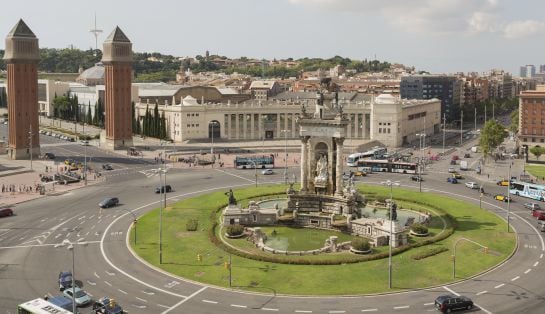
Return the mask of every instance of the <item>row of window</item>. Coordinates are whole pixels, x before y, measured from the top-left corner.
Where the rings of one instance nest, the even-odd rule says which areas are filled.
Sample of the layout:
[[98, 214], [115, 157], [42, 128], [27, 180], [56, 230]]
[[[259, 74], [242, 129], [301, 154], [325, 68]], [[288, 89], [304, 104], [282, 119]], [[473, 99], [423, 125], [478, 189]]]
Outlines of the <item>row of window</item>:
[[199, 117], [199, 113], [187, 113], [187, 117]]
[[412, 120], [424, 117], [426, 117], [427, 113], [428, 112], [420, 112], [418, 113], [412, 114], [408, 116], [408, 120]]
[[187, 124], [187, 128], [193, 127], [197, 127], [198, 129], [199, 125], [200, 124]]
[[384, 122], [379, 122], [379, 125], [385, 125], [389, 126], [392, 124], [390, 122], [386, 123], [387, 122], [382, 123]]
[[379, 133], [389, 134], [391, 133], [391, 129], [389, 128], [380, 128], [378, 129]]
[[[536, 142], [536, 139], [535, 138], [531, 138], [531, 142]], [[523, 138], [523, 140], [524, 142], [528, 142], [528, 138]], [[540, 141], [542, 143], [544, 143], [545, 141], [545, 139], [541, 138]]]

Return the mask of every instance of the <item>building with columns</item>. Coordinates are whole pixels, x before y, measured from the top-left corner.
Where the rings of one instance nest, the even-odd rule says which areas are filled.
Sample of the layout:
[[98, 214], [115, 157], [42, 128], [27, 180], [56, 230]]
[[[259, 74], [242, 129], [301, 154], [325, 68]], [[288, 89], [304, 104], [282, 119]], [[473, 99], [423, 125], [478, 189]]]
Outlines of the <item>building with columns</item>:
[[120, 149], [132, 146], [132, 114], [131, 93], [132, 71], [132, 44], [119, 27], [116, 27], [106, 39], [103, 45], [103, 52], [102, 63], [104, 64], [105, 78], [105, 131], [101, 137], [101, 141], [105, 143], [107, 148], [112, 149]]
[[8, 156], [12, 159], [28, 159], [32, 156], [38, 156], [40, 152], [38, 117], [38, 87], [37, 64], [40, 59], [39, 52], [38, 39], [21, 18], [8, 34], [5, 41], [5, 48], [4, 60], [7, 65], [8, 111], [10, 120], [9, 127]]

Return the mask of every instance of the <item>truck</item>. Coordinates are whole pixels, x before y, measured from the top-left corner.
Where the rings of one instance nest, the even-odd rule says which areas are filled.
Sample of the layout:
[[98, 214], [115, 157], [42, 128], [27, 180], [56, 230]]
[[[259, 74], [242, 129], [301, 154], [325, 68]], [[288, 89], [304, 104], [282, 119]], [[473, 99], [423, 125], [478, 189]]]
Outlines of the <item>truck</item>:
[[461, 160], [460, 163], [460, 170], [464, 171], [468, 170], [468, 165], [466, 160]]
[[479, 147], [477, 146], [473, 146], [472, 148], [471, 146], [471, 151], [474, 153], [478, 153], [479, 151]]

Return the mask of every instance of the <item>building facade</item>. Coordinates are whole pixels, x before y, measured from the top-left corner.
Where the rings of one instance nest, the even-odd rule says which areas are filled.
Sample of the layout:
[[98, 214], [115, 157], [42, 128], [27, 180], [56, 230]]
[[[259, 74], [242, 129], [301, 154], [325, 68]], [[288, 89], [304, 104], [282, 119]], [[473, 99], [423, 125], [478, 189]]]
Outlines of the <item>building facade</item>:
[[545, 143], [545, 85], [538, 85], [535, 90], [529, 90], [521, 92], [519, 99], [519, 130], [518, 139], [524, 143]]

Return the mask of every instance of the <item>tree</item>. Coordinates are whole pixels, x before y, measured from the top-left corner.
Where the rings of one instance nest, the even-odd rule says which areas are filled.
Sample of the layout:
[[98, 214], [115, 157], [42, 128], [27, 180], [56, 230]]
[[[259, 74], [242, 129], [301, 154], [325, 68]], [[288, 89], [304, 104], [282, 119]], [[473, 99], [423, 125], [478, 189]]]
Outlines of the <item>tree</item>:
[[531, 147], [529, 151], [535, 156], [536, 156], [536, 159], [539, 160], [539, 157], [544, 154], [545, 154], [545, 147], [541, 147], [538, 145]]
[[155, 105], [154, 109], [153, 118], [152, 132], [151, 136], [154, 137], [159, 137], [160, 129], [160, 119], [158, 105], [156, 102]]
[[167, 127], [166, 123], [165, 112], [163, 111], [161, 115], [160, 124], [160, 133], [159, 135], [161, 139], [166, 139], [168, 138], [167, 133]]
[[504, 127], [494, 120], [490, 120], [486, 122], [481, 134], [479, 145], [484, 155], [486, 161], [486, 156], [502, 143], [505, 136], [505, 132]]
[[517, 110], [515, 110], [511, 112], [510, 116], [511, 120], [510, 124], [509, 129], [511, 132], [516, 133], [518, 132], [519, 124], [519, 111]]

